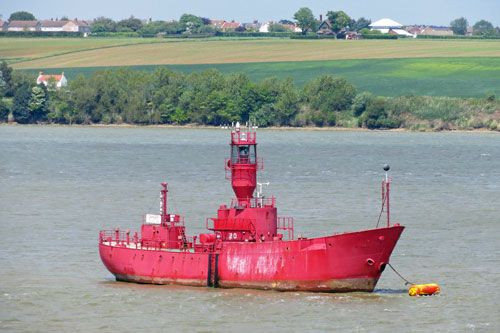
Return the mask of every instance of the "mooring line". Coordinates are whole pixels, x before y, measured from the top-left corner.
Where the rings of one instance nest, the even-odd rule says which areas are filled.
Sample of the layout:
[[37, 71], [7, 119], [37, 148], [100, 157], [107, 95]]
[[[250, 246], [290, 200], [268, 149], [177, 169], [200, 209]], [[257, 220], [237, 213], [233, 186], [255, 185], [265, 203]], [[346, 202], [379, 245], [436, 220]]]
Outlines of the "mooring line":
[[382, 202], [382, 206], [378, 219], [376, 226], [376, 228], [378, 228], [381, 217], [382, 214], [384, 210], [385, 198], [384, 198]]
[[414, 283], [410, 282], [403, 277], [400, 273], [398, 273], [390, 263], [387, 263], [389, 266], [399, 277], [405, 281], [405, 285], [411, 284], [409, 285], [414, 285]]

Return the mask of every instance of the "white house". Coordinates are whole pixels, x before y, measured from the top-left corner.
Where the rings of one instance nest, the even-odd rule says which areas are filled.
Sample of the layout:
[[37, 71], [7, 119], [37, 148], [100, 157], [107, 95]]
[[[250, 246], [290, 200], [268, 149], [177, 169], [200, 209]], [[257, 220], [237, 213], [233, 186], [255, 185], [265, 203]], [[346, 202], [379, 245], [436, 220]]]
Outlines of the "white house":
[[41, 84], [43, 83], [46, 87], [49, 83], [49, 81], [53, 80], [58, 88], [65, 86], [67, 86], [67, 80], [65, 76], [63, 71], [61, 75], [42, 75], [44, 74], [41, 70], [37, 79], [37, 84]]
[[11, 31], [20, 31], [18, 32], [27, 31], [41, 31], [41, 24], [40, 22], [35, 20], [36, 21], [11, 21], [8, 25], [7, 31]]
[[[284, 27], [288, 29], [293, 32], [301, 33], [302, 31], [302, 29], [294, 25], [277, 23], [275, 24], [279, 24]], [[267, 33], [270, 32], [269, 29], [271, 24], [273, 24], [275, 23], [271, 21], [267, 23], [261, 25], [259, 29], [259, 32], [263, 33]]]
[[86, 22], [75, 20], [71, 21], [49, 20], [45, 20], [41, 22], [41, 31], [54, 32], [68, 31], [69, 32], [82, 32], [87, 35], [90, 31], [90, 28]]
[[269, 31], [269, 27], [270, 23], [264, 23], [266, 24], [262, 24], [259, 29], [259, 32], [264, 33], [270, 32]]
[[377, 30], [383, 33], [388, 33], [409, 37], [415, 37], [415, 35], [411, 34], [408, 32], [402, 29], [403, 25], [391, 19], [387, 18], [383, 18], [369, 25], [372, 31], [373, 30]]

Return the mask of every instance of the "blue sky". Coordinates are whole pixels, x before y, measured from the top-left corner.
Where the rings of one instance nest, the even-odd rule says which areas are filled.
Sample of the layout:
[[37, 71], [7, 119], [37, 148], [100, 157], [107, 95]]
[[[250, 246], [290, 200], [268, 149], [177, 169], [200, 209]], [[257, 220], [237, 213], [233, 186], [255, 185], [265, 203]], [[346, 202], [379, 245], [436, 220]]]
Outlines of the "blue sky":
[[47, 19], [65, 16], [71, 18], [86, 19], [103, 16], [118, 20], [129, 17], [133, 15], [138, 18], [151, 18], [155, 20], [163, 20], [178, 19], [184, 12], [214, 19], [236, 20], [242, 22], [250, 22], [254, 20], [265, 22], [270, 20], [293, 19], [293, 15], [300, 7], [307, 7], [311, 9], [317, 18], [322, 13], [324, 17], [328, 10], [343, 10], [351, 17], [357, 19], [361, 17], [369, 18], [373, 21], [386, 17], [405, 25], [418, 24], [448, 25], [454, 18], [465, 17], [471, 26], [481, 19], [489, 20], [495, 26], [500, 26], [500, 0], [378, 0], [331, 1], [317, 0], [304, 1], [296, 0], [247, 0], [243, 1], [233, 0], [187, 0], [183, 1], [159, 0], [95, 0], [73, 1], [49, 0], [0, 0], [0, 13], [5, 21], [12, 12], [23, 10], [31, 12], [39, 19]]

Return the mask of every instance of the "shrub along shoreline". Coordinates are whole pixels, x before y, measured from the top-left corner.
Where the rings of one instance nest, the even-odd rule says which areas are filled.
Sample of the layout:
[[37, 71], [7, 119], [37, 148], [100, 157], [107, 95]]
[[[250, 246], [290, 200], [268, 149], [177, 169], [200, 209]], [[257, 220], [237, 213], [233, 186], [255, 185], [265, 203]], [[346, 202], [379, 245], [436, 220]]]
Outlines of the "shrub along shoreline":
[[48, 86], [36, 85], [36, 75], [27, 72], [13, 71], [5, 62], [0, 65], [2, 76], [0, 83], [0, 92], [4, 97], [0, 102], [0, 122], [16, 122], [22, 124], [48, 124], [117, 125], [121, 124], [140, 125], [172, 125], [219, 126], [238, 121], [264, 127], [319, 128], [323, 127], [381, 129], [436, 130], [467, 130], [480, 129], [500, 131], [500, 101], [492, 94], [481, 98], [458, 98], [421, 96], [381, 97], [365, 92], [357, 92], [354, 86], [343, 78], [323, 75], [309, 81], [299, 90], [291, 79], [268, 78], [254, 83], [243, 72], [225, 75], [214, 69], [192, 73], [188, 75], [161, 67], [151, 72], [135, 71], [129, 68], [107, 69], [97, 71], [87, 78], [82, 75], [71, 81], [67, 87], [56, 88], [55, 82], [49, 82]]

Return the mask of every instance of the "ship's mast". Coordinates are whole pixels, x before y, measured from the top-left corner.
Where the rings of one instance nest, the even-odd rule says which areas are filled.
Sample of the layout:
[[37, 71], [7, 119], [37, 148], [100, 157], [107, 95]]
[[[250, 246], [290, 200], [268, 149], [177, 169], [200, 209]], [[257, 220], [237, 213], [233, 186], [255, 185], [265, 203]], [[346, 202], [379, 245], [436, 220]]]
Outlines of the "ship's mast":
[[390, 225], [390, 185], [392, 182], [392, 177], [388, 177], [388, 171], [390, 170], [390, 166], [386, 163], [383, 168], [385, 172], [385, 179], [382, 183], [382, 211], [386, 210], [387, 220], [387, 227], [391, 226]]
[[162, 225], [166, 225], [169, 220], [167, 217], [167, 194], [168, 190], [167, 189], [168, 183], [161, 183], [162, 186], [160, 202], [160, 209], [161, 219]]

